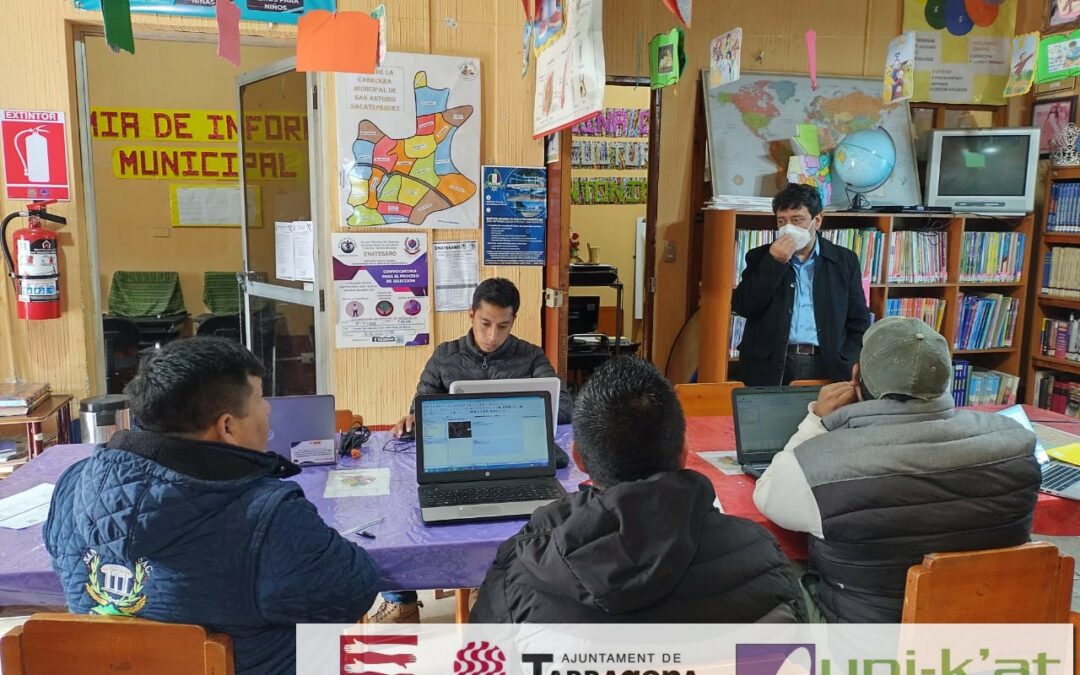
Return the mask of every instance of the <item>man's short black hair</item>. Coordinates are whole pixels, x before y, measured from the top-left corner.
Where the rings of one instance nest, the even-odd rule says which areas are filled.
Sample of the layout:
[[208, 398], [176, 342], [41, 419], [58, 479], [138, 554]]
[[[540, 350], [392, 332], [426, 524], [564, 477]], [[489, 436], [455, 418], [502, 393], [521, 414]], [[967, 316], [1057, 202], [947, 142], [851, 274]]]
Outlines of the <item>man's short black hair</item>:
[[240, 344], [223, 338], [199, 337], [171, 342], [151, 356], [140, 369], [139, 373], [125, 388], [134, 415], [140, 427], [149, 431], [168, 434], [200, 433], [211, 427], [224, 412], [244, 417], [252, 388], [247, 376], [265, 378], [266, 370], [258, 358]]
[[651, 364], [637, 357], [621, 357], [612, 360], [594, 373], [578, 395], [573, 420], [575, 446], [585, 463], [590, 477], [600, 486], [609, 487], [622, 482], [644, 479], [658, 472], [678, 470], [685, 444], [685, 421], [683, 412], [670, 382]]
[[474, 292], [471, 307], [475, 312], [483, 301], [494, 306], [502, 308], [511, 308], [514, 316], [518, 313], [521, 303], [519, 291], [510, 280], [503, 278], [491, 278], [480, 283]]
[[774, 215], [785, 210], [798, 209], [805, 206], [813, 218], [823, 211], [821, 197], [819, 191], [810, 185], [790, 183], [773, 197], [772, 208]]

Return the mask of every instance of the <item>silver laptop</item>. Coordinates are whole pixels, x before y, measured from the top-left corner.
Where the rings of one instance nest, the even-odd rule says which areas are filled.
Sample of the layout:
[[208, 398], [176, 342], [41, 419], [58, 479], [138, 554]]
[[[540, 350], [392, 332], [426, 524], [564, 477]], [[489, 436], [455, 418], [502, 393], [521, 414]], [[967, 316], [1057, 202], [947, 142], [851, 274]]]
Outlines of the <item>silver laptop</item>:
[[[1037, 440], [1035, 450], [1035, 456], [1040, 465], [1041, 475], [1040, 491], [1057, 496], [1076, 500], [1080, 500], [1080, 467], [1050, 457], [1041, 442]], [[1035, 432], [1033, 427], [1022, 406], [1016, 405], [997, 412], [1016, 421], [1030, 431]]]
[[563, 496], [565, 491], [555, 477], [556, 471], [550, 396], [546, 391], [478, 394], [418, 396], [416, 407], [418, 496], [424, 523], [437, 523], [530, 516], [535, 509]]
[[[328, 464], [336, 461], [335, 397], [331, 395], [312, 395], [304, 396], [266, 397], [270, 405], [268, 449], [300, 464]], [[320, 450], [316, 445], [330, 443], [335, 451], [332, 455]]]
[[558, 412], [562, 386], [560, 378], [555, 377], [546, 378], [523, 378], [480, 380], [462, 380], [453, 382], [448, 390], [450, 394], [498, 393], [546, 391], [549, 395], [552, 405], [552, 425], [558, 427]]
[[733, 410], [736, 445], [736, 458], [745, 473], [756, 478], [760, 477], [770, 464], [774, 456], [781, 451], [797, 430], [800, 423], [807, 415], [809, 403], [817, 399], [821, 387], [745, 387], [732, 390]]

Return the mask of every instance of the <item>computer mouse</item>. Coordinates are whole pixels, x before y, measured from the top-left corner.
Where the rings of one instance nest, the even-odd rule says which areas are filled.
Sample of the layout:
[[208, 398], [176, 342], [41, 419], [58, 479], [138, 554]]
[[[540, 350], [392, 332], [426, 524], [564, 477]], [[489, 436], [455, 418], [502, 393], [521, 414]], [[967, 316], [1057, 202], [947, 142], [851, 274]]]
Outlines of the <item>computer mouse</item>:
[[415, 441], [415, 430], [411, 431], [403, 431], [400, 436], [397, 437], [397, 440], [402, 441]]

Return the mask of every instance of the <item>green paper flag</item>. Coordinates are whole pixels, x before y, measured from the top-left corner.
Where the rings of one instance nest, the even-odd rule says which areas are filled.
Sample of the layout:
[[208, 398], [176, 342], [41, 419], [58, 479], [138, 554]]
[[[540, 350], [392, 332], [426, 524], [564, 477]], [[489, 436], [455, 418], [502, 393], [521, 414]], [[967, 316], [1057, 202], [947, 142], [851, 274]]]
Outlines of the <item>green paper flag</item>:
[[132, 54], [135, 53], [134, 39], [131, 21], [129, 0], [102, 0], [102, 10], [106, 40], [109, 45], [116, 51], [122, 49]]
[[655, 89], [674, 85], [679, 81], [686, 62], [684, 47], [684, 31], [680, 28], [673, 28], [670, 32], [656, 35], [649, 43], [650, 73], [651, 88]]

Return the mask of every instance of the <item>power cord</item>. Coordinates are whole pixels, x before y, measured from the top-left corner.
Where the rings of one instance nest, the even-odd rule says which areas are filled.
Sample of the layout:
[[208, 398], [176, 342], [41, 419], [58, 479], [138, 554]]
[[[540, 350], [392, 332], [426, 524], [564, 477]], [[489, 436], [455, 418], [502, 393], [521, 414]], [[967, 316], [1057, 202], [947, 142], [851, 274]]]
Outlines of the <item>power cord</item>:
[[354, 422], [351, 428], [342, 436], [339, 448], [339, 454], [342, 456], [349, 456], [358, 457], [361, 447], [371, 438], [371, 431], [360, 422]]

